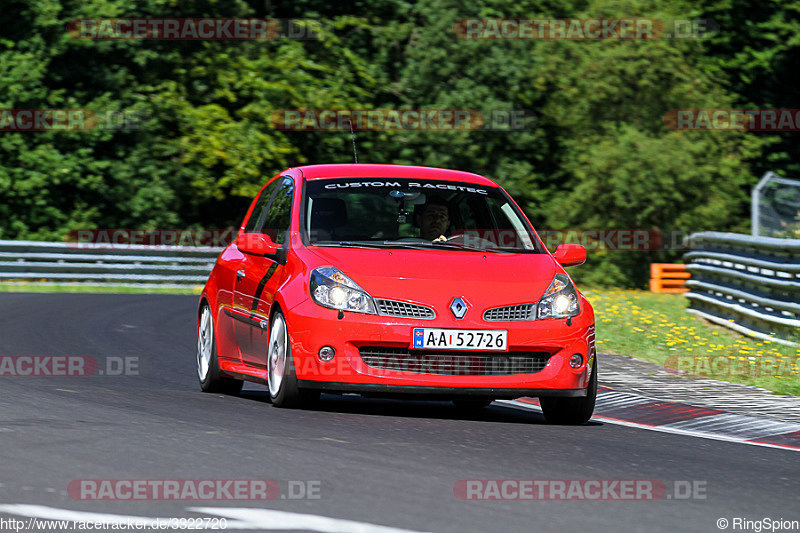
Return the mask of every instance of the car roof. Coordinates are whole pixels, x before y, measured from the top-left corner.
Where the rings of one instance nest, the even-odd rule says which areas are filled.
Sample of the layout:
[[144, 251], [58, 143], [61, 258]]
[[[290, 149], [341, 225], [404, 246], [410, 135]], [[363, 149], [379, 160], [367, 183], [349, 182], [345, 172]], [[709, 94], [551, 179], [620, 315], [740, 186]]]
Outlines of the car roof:
[[495, 182], [483, 176], [468, 172], [430, 167], [406, 165], [378, 164], [328, 164], [293, 167], [301, 172], [303, 177], [309, 180], [346, 177], [361, 178], [373, 177], [378, 178], [410, 178], [464, 182], [486, 186], [498, 186]]

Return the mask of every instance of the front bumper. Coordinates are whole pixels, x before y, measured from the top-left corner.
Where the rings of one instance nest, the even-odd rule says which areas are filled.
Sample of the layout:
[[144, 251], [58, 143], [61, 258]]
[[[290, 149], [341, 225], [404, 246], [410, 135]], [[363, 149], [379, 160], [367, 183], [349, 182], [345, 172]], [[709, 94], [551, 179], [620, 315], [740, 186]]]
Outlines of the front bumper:
[[546, 396], [551, 397], [585, 397], [588, 389], [530, 389], [508, 388], [494, 388], [484, 387], [480, 388], [427, 386], [413, 386], [385, 384], [342, 383], [321, 381], [299, 380], [297, 385], [302, 388], [316, 389], [324, 392], [343, 393], [357, 393], [365, 395], [374, 395], [409, 398], [418, 397], [427, 399], [461, 397], [489, 397], [495, 399], [515, 399], [523, 396], [530, 397]]
[[[348, 312], [339, 320], [337, 311], [324, 308], [308, 299], [285, 312], [288, 326], [295, 368], [300, 387], [340, 392], [436, 396], [483, 395], [497, 398], [527, 396], [583, 396], [589, 380], [587, 361], [594, 356], [593, 338], [594, 332], [593, 314], [589, 306], [584, 306], [581, 314], [568, 321], [564, 319], [521, 321], [487, 322], [481, 318], [457, 320], [450, 316], [441, 316], [431, 320], [423, 320], [370, 315]], [[509, 351], [539, 351], [551, 354], [546, 366], [537, 373], [502, 375], [442, 375], [373, 368], [363, 362], [359, 353], [359, 347], [376, 346], [407, 348], [412, 346], [412, 331], [415, 327], [507, 330]], [[337, 353], [331, 362], [322, 362], [317, 355], [322, 346], [332, 346]], [[575, 353], [581, 354], [583, 363], [579, 368], [571, 368], [568, 358]]]

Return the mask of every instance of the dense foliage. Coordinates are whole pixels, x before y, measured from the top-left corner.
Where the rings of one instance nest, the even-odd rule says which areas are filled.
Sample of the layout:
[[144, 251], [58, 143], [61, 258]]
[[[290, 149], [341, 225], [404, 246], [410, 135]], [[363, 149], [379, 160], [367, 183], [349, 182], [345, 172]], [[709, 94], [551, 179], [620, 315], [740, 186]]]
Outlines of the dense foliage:
[[[518, 200], [538, 228], [646, 228], [664, 231], [739, 230], [747, 227], [749, 189], [765, 169], [800, 173], [800, 146], [792, 133], [680, 132], [665, 128], [664, 113], [679, 108], [795, 108], [800, 71], [799, 5], [770, 0], [647, 1], [451, 0], [294, 1], [228, 0], [6, 0], [0, 13], [0, 109], [81, 108], [132, 113], [145, 117], [139, 129], [0, 133], [0, 239], [59, 239], [74, 228], [220, 228], [238, 225], [244, 208], [263, 182], [282, 168], [299, 164], [353, 161], [350, 133], [279, 131], [269, 118], [278, 109], [475, 109], [483, 112], [525, 110], [536, 117], [524, 130], [358, 132], [359, 160], [449, 167], [482, 173], [500, 181]], [[454, 35], [454, 21], [470, 17], [648, 17], [713, 20], [719, 30], [703, 38], [630, 41], [463, 40]], [[81, 40], [65, 31], [71, 19], [116, 17], [262, 17], [324, 21], [313, 40], [283, 37], [266, 41]], [[577, 275], [588, 281], [641, 286], [650, 261], [674, 260], [680, 251], [649, 252], [599, 251]]]

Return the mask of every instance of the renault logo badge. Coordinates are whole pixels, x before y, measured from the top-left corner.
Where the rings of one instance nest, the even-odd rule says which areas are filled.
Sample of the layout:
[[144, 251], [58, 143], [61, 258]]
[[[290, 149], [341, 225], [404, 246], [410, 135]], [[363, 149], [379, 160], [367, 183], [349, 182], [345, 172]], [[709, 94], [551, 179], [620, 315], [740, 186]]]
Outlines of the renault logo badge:
[[468, 307], [464, 300], [460, 297], [455, 297], [452, 301], [449, 307], [455, 318], [459, 319], [463, 319], [468, 309]]

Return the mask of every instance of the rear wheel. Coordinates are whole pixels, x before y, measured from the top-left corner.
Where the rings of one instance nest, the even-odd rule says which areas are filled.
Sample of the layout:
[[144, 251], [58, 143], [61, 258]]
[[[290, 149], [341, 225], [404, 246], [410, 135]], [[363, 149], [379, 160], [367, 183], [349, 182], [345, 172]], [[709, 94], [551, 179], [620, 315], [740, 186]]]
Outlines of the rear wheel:
[[592, 373], [585, 397], [570, 398], [552, 397], [540, 397], [540, 404], [547, 423], [556, 424], [573, 425], [582, 424], [588, 421], [592, 416], [595, 404], [597, 392], [597, 362], [595, 356], [592, 367]]
[[312, 403], [319, 399], [320, 392], [298, 388], [296, 373], [293, 361], [286, 322], [282, 313], [278, 310], [273, 316], [271, 323], [267, 356], [267, 378], [270, 397], [274, 406], [279, 407], [291, 408], [298, 407]]
[[213, 320], [209, 306], [205, 303], [202, 308], [198, 329], [197, 356], [197, 371], [201, 389], [205, 392], [237, 395], [241, 390], [244, 383], [240, 380], [234, 379], [221, 376], [217, 357], [216, 339], [214, 333], [214, 327]]

